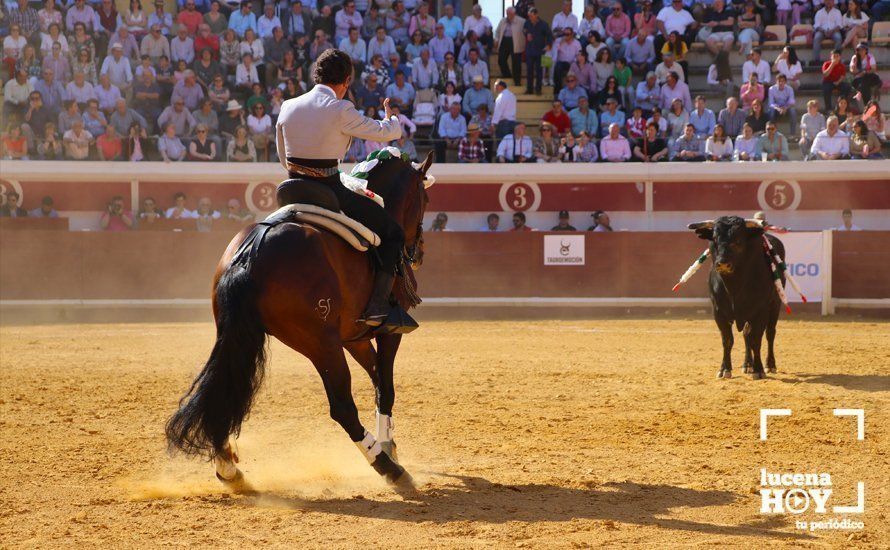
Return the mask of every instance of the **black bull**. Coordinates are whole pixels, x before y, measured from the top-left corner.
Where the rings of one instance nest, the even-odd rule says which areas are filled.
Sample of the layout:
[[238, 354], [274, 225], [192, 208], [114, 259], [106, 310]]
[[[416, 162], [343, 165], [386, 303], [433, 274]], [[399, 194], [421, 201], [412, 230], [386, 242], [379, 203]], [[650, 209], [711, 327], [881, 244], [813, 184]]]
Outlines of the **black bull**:
[[[688, 225], [700, 238], [710, 241], [709, 247], [712, 264], [709, 275], [709, 292], [716, 323], [721, 333], [723, 348], [723, 358], [717, 378], [728, 378], [732, 377], [731, 352], [734, 341], [732, 325], [744, 334], [745, 350], [744, 372], [752, 374], [753, 379], [761, 379], [766, 377], [760, 353], [762, 340], [765, 331], [768, 347], [766, 363], [768, 372], [776, 373], [774, 343], [781, 302], [775, 285], [769, 257], [763, 250], [764, 227], [759, 220], [748, 220], [735, 216], [726, 216], [712, 220]], [[784, 263], [785, 249], [781, 241], [771, 235], [765, 235]], [[784, 288], [785, 278], [783, 273], [780, 280]]]

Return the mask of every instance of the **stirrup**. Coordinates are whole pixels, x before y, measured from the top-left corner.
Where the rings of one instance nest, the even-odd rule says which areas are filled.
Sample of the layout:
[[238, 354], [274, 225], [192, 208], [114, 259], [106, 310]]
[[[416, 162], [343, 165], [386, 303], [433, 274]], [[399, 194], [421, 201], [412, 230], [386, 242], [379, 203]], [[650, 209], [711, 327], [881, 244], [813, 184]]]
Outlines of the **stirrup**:
[[403, 309], [396, 304], [392, 309], [384, 322], [377, 330], [377, 334], [407, 334], [419, 328], [419, 324]]
[[375, 328], [381, 326], [384, 322], [392, 314], [386, 313], [383, 314], [367, 315], [364, 314], [355, 321], [358, 323], [363, 323], [370, 327]]

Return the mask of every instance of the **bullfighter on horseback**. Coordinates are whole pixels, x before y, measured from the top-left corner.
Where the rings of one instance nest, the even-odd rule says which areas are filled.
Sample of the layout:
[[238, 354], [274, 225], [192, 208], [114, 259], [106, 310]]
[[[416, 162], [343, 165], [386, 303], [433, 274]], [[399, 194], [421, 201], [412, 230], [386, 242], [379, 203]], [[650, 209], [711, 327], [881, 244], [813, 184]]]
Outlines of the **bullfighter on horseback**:
[[302, 180], [312, 180], [325, 184], [336, 196], [343, 213], [365, 225], [380, 237], [381, 243], [376, 249], [380, 267], [376, 272], [371, 297], [360, 320], [370, 326], [380, 326], [389, 313], [390, 309], [388, 298], [392, 290], [395, 272], [405, 240], [404, 231], [390, 215], [373, 201], [344, 187], [339, 176], [338, 163], [347, 150], [352, 137], [386, 143], [397, 139], [403, 134], [399, 121], [391, 112], [388, 98], [384, 101], [385, 119], [379, 121], [366, 117], [357, 111], [351, 102], [343, 99], [353, 81], [353, 67], [350, 56], [342, 51], [333, 49], [325, 52], [317, 59], [313, 74], [315, 85], [310, 92], [283, 102], [276, 127], [277, 150], [280, 162], [291, 178], [278, 186], [277, 199], [280, 206], [298, 202], [295, 193]]

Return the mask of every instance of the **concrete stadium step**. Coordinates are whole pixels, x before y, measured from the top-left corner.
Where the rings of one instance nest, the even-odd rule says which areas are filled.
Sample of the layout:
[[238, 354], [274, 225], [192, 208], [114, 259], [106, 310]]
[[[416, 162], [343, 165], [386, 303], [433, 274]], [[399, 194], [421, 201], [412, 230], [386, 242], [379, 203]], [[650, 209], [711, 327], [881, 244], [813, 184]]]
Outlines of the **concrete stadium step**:
[[[703, 68], [690, 68], [690, 75], [688, 75], [687, 81], [690, 86], [691, 90], [703, 90], [708, 89], [707, 78], [707, 70]], [[821, 86], [822, 78], [821, 71], [815, 67], [808, 67], [801, 76], [800, 81], [803, 88], [817, 89]], [[879, 76], [883, 82], [890, 82], [890, 69], [878, 70]], [[734, 80], [739, 86], [743, 83], [741, 76], [741, 70], [733, 71]], [[773, 82], [775, 82], [775, 74], [773, 74]]]
[[[707, 68], [713, 61], [713, 57], [705, 48], [703, 43], [694, 43], [687, 56], [687, 61], [691, 68]], [[890, 48], [883, 46], [870, 47], [870, 52], [875, 58], [879, 66], [884, 66], [890, 64]], [[782, 50], [782, 46], [762, 46], [763, 58], [771, 64]], [[798, 56], [803, 64], [809, 63], [813, 56], [813, 51], [811, 47], [795, 47]], [[740, 68], [747, 59], [734, 48], [730, 56], [730, 65], [734, 68]], [[849, 48], [845, 48], [842, 55], [843, 62], [848, 63], [854, 52]], [[822, 50], [821, 57], [826, 60], [831, 50], [831, 46], [826, 46]]]

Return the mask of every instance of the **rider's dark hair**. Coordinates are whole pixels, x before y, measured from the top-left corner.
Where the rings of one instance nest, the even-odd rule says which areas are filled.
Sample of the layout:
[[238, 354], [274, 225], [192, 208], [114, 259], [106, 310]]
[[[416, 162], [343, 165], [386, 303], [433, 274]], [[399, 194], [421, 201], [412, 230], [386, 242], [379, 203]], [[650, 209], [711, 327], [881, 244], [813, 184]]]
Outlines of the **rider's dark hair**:
[[345, 83], [352, 75], [353, 71], [353, 67], [350, 55], [343, 51], [335, 49], [329, 49], [320, 55], [317, 60], [313, 72], [313, 79], [316, 84], [336, 85]]

